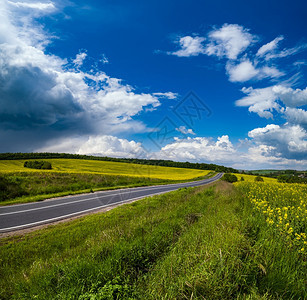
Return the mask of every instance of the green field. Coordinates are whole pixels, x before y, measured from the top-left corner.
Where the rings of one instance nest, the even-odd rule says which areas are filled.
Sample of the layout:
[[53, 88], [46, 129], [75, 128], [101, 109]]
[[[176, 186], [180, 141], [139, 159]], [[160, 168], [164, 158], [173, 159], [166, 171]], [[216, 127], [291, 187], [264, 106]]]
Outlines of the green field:
[[294, 247], [290, 247], [282, 237], [275, 235], [265, 217], [254, 208], [254, 204], [233, 185], [221, 181], [210, 187], [190, 188], [142, 200], [116, 208], [106, 213], [100, 213], [43, 229], [23, 236], [0, 239], [0, 299], [40, 299], [44, 300], [63, 299], [95, 300], [106, 299], [306, 299], [306, 258]]
[[24, 160], [0, 160], [0, 205], [4, 205], [29, 202], [42, 200], [48, 198], [98, 190], [149, 185], [164, 184], [202, 178], [211, 175], [210, 171], [179, 168], [175, 168], [114, 162], [72, 159], [51, 159], [46, 161], [52, 163], [52, 170], [41, 170], [26, 168], [24, 166]]

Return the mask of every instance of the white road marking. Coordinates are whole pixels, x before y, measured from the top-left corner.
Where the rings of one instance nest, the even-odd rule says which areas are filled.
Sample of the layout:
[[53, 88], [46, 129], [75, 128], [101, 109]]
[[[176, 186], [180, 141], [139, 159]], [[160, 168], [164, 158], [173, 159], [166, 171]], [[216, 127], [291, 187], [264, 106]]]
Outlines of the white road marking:
[[[5, 213], [0, 214], [0, 216], [15, 214], [32, 211], [44, 209], [66, 205], [82, 202], [90, 200], [98, 200], [102, 198], [108, 197], [115, 196], [119, 195], [119, 193], [117, 194], [105, 195], [101, 196], [88, 198], [62, 203], [52, 205], [41, 207], [29, 209], [18, 211], [11, 212]], [[122, 195], [129, 194], [135, 191], [128, 191], [130, 192], [120, 193], [120, 195]], [[142, 190], [136, 190], [138, 191], [142, 191], [146, 190], [145, 188]], [[154, 188], [156, 188], [155, 186]], [[150, 196], [149, 194], [148, 196]]]
[[[63, 203], [55, 204], [47, 206], [35, 208], [16, 211], [5, 213], [1, 213], [0, 216], [22, 213], [27, 212], [44, 209], [66, 205], [82, 202], [90, 200], [98, 200], [101, 198], [112, 196], [112, 194], [108, 194], [108, 195], [99, 196], [99, 199], [97, 196], [95, 197], [81, 199]], [[165, 185], [159, 186], [145, 187], [142, 189], [141, 188], [136, 191], [140, 192], [138, 191], [144, 191], [150, 189], [154, 189], [159, 188], [168, 187], [176, 185], [176, 187], [180, 186], [185, 183], [181, 183], [179, 184]], [[123, 195], [131, 193], [137, 190], [128, 191], [130, 192], [120, 193], [120, 195]], [[117, 194], [113, 194], [113, 196], [119, 195]], [[126, 189], [122, 189], [120, 190], [124, 190]]]
[[106, 207], [123, 203], [138, 199], [149, 197], [169, 192], [167, 191], [163, 191], [165, 192], [161, 192], [145, 196], [142, 196], [129, 199], [120, 201], [112, 204], [108, 204], [101, 206], [85, 210], [69, 214], [53, 218], [45, 220], [35, 222], [22, 225], [15, 226], [6, 228], [0, 229], [0, 232], [3, 232], [12, 230], [21, 229], [25, 227], [31, 227], [37, 225], [39, 225], [45, 223], [49, 223], [58, 220], [63, 219], [87, 212], [100, 209]]

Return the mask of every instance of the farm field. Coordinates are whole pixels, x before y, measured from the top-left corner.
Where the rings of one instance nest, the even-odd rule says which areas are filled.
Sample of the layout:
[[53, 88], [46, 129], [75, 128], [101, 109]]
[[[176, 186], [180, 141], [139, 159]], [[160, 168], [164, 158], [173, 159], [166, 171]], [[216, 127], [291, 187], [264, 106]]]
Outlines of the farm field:
[[[240, 174], [234, 174], [238, 179], [239, 182], [241, 179], [241, 177], [243, 177], [245, 182], [255, 182], [255, 178], [257, 177], [256, 175]], [[277, 181], [277, 179], [273, 178], [266, 177], [262, 177], [263, 181], [267, 183], [276, 183]]]
[[[288, 247], [287, 238], [281, 238], [279, 233], [274, 231], [263, 212], [256, 209], [253, 199], [268, 193], [251, 188], [255, 183], [241, 182], [236, 186], [221, 181], [208, 187], [189, 188], [162, 195], [149, 198], [116, 208], [108, 212], [88, 216], [62, 224], [56, 225], [22, 236], [17, 236], [0, 239], [0, 299], [80, 299], [84, 300], [97, 299], [303, 299], [306, 295], [306, 255], [300, 251], [301, 245]], [[301, 216], [301, 232], [306, 226], [306, 220]], [[306, 188], [301, 191], [303, 199], [306, 199]], [[264, 188], [268, 187], [266, 183], [259, 183]], [[279, 197], [273, 189], [271, 194]]]
[[52, 164], [52, 170], [41, 170], [26, 168], [23, 165], [25, 160], [0, 160], [0, 205], [4, 205], [37, 201], [53, 197], [105, 189], [111, 189], [123, 187], [130, 187], [170, 183], [195, 179], [200, 177], [209, 176], [210, 171], [151, 166], [127, 163], [96, 161], [92, 161], [73, 159], [52, 159], [46, 160]]
[[[145, 165], [126, 163], [118, 162], [98, 161], [74, 159], [48, 159], [47, 161], [52, 164], [52, 170], [45, 170], [44, 172], [80, 173], [89, 173], [111, 175], [130, 176], [154, 178], [170, 180], [187, 180], [206, 175], [211, 171], [206, 170], [202, 170], [179, 168]], [[0, 173], [17, 172], [38, 172], [41, 170], [29, 169], [23, 167], [25, 160], [0, 160]]]

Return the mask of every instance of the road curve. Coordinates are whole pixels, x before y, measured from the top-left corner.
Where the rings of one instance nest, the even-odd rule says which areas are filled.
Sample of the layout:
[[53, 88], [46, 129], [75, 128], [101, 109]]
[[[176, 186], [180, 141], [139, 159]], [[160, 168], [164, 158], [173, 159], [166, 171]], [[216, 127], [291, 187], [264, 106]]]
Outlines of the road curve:
[[43, 201], [9, 206], [0, 207], [0, 233], [8, 232], [23, 229], [57, 221], [100, 209], [110, 206], [127, 202], [133, 200], [164, 193], [176, 190], [180, 188], [199, 186], [213, 182], [221, 178], [224, 173], [220, 173], [211, 178], [202, 180], [184, 183], [164, 185], [132, 188], [96, 192], [89, 194], [83, 194]]

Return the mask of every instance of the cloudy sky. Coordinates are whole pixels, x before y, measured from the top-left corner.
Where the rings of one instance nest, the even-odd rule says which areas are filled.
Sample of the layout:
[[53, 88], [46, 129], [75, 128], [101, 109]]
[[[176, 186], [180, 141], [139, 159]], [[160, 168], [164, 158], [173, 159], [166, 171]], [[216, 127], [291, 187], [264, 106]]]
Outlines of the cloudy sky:
[[307, 169], [307, 34], [306, 0], [214, 1], [189, 0], [119, 1], [102, 0], [98, 1], [30, 1], [0, 0], [0, 152], [27, 152], [38, 151], [63, 152], [121, 157], [157, 158], [196, 162], [215, 163], [242, 169], [277, 168]]

